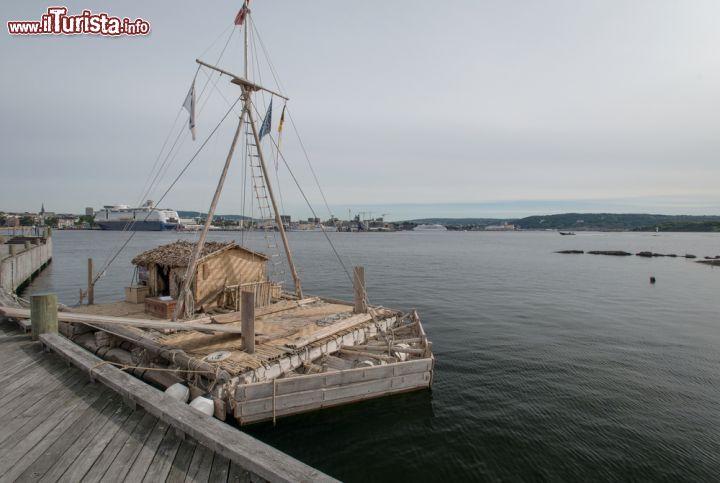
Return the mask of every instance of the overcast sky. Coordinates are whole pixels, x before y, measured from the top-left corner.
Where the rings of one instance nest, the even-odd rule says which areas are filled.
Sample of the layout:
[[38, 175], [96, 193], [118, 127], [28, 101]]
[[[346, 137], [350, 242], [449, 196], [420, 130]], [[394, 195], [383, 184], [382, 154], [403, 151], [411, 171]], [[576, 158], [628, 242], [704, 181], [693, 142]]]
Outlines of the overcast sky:
[[[436, 216], [510, 217], [571, 211], [591, 211], [720, 214], [720, 4], [716, 1], [401, 1], [365, 1], [361, 2], [253, 0], [253, 18], [291, 101], [289, 105], [333, 212], [345, 218], [348, 210], [388, 214], [390, 219]], [[30, 0], [4, 3], [2, 13], [0, 97], [0, 210], [37, 210], [43, 200], [48, 211], [81, 213], [86, 206], [136, 202], [196, 72], [195, 57], [216, 61], [241, 2], [143, 0], [66, 2], [71, 14], [86, 9], [151, 21], [152, 33], [146, 37], [45, 36], [13, 38], [6, 33], [5, 20], [37, 20], [49, 4]], [[162, 205], [177, 209], [206, 211], [238, 117], [230, 116]], [[181, 150], [152, 198], [156, 199], [228, 109], [217, 90], [198, 116], [198, 140], [193, 143], [184, 131]], [[282, 135], [287, 158], [321, 217], [327, 214], [291, 128]], [[239, 213], [242, 208], [242, 158], [236, 157], [218, 213]], [[280, 172], [284, 209], [295, 217], [310, 215], [286, 173]], [[242, 72], [241, 37], [236, 31], [221, 62], [227, 69]], [[237, 88], [222, 78], [217, 87], [227, 99], [237, 95]], [[275, 87], [266, 70], [261, 81]], [[275, 99], [275, 125], [282, 104]], [[178, 123], [188, 121], [184, 111]]]

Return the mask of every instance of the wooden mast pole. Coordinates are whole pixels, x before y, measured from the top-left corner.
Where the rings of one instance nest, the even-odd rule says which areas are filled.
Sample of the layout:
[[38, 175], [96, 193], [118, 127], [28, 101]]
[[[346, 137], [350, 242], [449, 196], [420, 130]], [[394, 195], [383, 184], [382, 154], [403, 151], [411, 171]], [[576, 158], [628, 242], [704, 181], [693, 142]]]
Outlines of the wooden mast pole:
[[[296, 290], [296, 294], [299, 299], [303, 298], [300, 280], [292, 256], [284, 227], [268, 174], [260, 143], [259, 137], [252, 113], [251, 93], [256, 90], [263, 90], [284, 99], [290, 100], [285, 96], [247, 80], [247, 57], [246, 58], [245, 68], [246, 78], [241, 78], [225, 70], [196, 59], [197, 63], [219, 72], [232, 78], [232, 82], [240, 86], [244, 100], [244, 107], [231, 149], [212, 204], [200, 239], [203, 244], [211, 221], [211, 217], [225, 177], [227, 170], [245, 115], [247, 115], [256, 145], [261, 168], [275, 216], [276, 223], [280, 232], [286, 254]], [[182, 297], [177, 302], [173, 319], [176, 320], [183, 302], [184, 294], [193, 276], [195, 267], [188, 266], [181, 292]], [[201, 244], [200, 241], [193, 252], [193, 265], [197, 263], [197, 256], [200, 252]], [[245, 36], [245, 47], [247, 50], [247, 41], [248, 27], [246, 23]], [[250, 19], [245, 19], [248, 24]], [[249, 10], [246, 15], [250, 14]]]
[[243, 87], [245, 94], [246, 103], [245, 110], [247, 113], [249, 122], [251, 126], [256, 145], [261, 168], [275, 216], [275, 220], [279, 230], [286, 254], [288, 262], [292, 275], [297, 298], [302, 300], [303, 296], [300, 279], [297, 272], [292, 256], [284, 227], [271, 184], [260, 143], [260, 139], [257, 130], [252, 112], [249, 90]]
[[[187, 292], [193, 280], [197, 263], [205, 243], [224, 184], [241, 131], [245, 119], [245, 115], [249, 113], [246, 100], [245, 105], [241, 114], [239, 120], [221, 175], [206, 218], [204, 226], [198, 241], [194, 248], [189, 261], [175, 308], [173, 316], [174, 322], [184, 309], [184, 304]], [[246, 97], [248, 93], [244, 91]]]
[[249, 19], [249, 14], [250, 14], [248, 6], [248, 0], [245, 0], [243, 8], [247, 9], [246, 10], [246, 14], [244, 33], [244, 78], [248, 80], [248, 32], [250, 20]]

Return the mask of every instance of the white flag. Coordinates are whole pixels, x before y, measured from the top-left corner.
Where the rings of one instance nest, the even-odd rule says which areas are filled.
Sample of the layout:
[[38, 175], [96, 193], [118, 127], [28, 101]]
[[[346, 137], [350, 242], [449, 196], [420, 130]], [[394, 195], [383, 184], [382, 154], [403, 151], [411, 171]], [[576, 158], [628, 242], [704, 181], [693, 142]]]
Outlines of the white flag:
[[188, 110], [189, 114], [189, 128], [191, 132], [193, 141], [196, 139], [195, 128], [195, 80], [193, 80], [191, 87], [184, 102], [183, 107]]

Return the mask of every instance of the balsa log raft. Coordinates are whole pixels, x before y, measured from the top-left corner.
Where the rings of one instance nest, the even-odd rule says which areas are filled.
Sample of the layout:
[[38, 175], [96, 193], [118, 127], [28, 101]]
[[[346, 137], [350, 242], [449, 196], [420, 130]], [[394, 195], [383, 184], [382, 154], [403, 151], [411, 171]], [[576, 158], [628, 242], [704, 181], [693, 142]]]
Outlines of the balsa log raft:
[[[255, 355], [242, 341], [244, 350], [232, 349], [240, 344], [238, 313], [225, 314], [188, 322], [153, 321], [93, 314], [59, 313], [59, 319], [65, 328], [73, 326], [73, 340], [97, 355], [132, 368], [139, 364], [132, 373], [139, 377], [153, 376], [152, 382], [165, 387], [168, 381], [158, 381], [156, 375], [178, 377], [190, 382], [191, 390], [209, 392], [215, 404], [215, 417], [224, 420], [228, 416], [246, 424], [402, 392], [431, 388], [434, 362], [431, 348], [416, 312], [404, 314], [394, 310], [378, 307], [367, 309], [369, 313], [352, 313], [349, 304], [338, 307], [322, 307], [327, 301], [311, 298], [299, 300], [285, 300], [267, 307], [257, 307], [254, 314], [267, 313], [261, 322], [269, 332], [258, 339]], [[223, 363], [203, 360], [205, 353], [196, 349], [206, 343], [212, 346], [213, 340], [228, 344], [228, 350], [241, 355], [225, 367]], [[177, 334], [168, 336], [145, 331], [149, 328], [165, 329], [178, 326], [210, 333], [217, 327], [224, 335]], [[10, 317], [29, 317], [29, 312], [16, 309], [1, 309]], [[123, 339], [131, 344], [117, 348], [108, 334]], [[149, 359], [135, 361], [133, 346], [145, 350], [141, 354]], [[277, 325], [285, 322], [298, 333], [278, 331]], [[198, 344], [176, 345], [171, 342], [173, 337]], [[256, 364], [241, 364], [247, 357], [255, 357]], [[177, 368], [178, 372], [153, 372], [153, 367], [165, 371]], [[94, 327], [95, 333], [84, 332]]]
[[[363, 343], [372, 337], [388, 331], [398, 321], [396, 316], [381, 319], [376, 322], [364, 314], [360, 314], [348, 318], [344, 323], [353, 318], [353, 323], [345, 325], [343, 330], [335, 330], [330, 335], [325, 334], [319, 339], [313, 335], [301, 342], [301, 348], [293, 350], [286, 348], [287, 341], [281, 338], [268, 344], [287, 350], [287, 355], [273, 361], [269, 362], [262, 366], [239, 375], [240, 384], [246, 384], [271, 380], [313, 361], [324, 355], [337, 352], [344, 346], [349, 346]], [[337, 323], [329, 327], [337, 327]]]

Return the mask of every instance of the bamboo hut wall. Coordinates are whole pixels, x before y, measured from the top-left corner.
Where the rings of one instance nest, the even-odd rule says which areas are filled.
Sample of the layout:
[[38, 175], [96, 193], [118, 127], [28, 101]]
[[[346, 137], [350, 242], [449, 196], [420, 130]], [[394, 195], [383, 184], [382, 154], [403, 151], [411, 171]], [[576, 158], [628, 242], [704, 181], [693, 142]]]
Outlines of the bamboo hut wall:
[[169, 292], [170, 296], [176, 299], [178, 298], [182, 284], [182, 281], [185, 275], [186, 267], [178, 267], [170, 270], [169, 280], [170, 282], [170, 290]]
[[246, 283], [263, 281], [265, 277], [265, 260], [242, 250], [227, 250], [215, 256], [211, 256], [198, 265], [195, 279], [197, 284], [195, 296], [196, 300], [201, 300], [210, 295], [221, 291], [225, 286]]
[[159, 295], [158, 278], [158, 266], [154, 264], [149, 267], [148, 272], [149, 295], [152, 297], [155, 297]]

